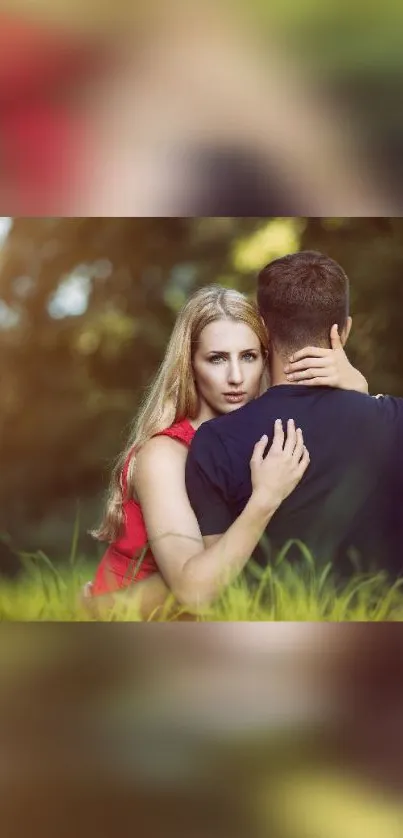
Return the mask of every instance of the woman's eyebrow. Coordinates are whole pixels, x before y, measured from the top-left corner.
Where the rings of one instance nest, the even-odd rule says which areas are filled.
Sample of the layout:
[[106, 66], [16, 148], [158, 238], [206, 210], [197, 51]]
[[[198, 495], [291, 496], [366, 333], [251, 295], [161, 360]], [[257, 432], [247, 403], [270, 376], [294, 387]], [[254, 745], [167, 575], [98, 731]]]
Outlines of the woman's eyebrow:
[[[209, 355], [211, 354], [230, 355], [231, 353], [227, 351], [223, 350], [208, 350], [207, 354]], [[254, 352], [258, 351], [256, 347], [252, 347], [252, 348], [243, 349], [238, 351], [238, 354], [241, 354], [249, 352]]]

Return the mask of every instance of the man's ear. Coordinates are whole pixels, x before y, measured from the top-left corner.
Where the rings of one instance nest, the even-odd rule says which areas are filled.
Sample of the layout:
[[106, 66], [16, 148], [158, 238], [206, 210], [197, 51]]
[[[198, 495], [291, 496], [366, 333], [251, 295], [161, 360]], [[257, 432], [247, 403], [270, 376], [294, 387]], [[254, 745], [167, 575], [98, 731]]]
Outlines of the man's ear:
[[346, 325], [341, 334], [341, 340], [343, 347], [345, 346], [348, 340], [351, 331], [352, 325], [352, 319], [349, 315], [346, 322]]

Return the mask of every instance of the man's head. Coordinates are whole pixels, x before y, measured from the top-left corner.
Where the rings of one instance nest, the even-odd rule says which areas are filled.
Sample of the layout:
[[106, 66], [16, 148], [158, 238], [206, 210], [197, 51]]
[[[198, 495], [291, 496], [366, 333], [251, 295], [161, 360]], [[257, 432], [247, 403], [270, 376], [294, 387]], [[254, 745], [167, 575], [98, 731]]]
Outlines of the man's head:
[[343, 346], [346, 341], [351, 327], [351, 319], [349, 315], [349, 281], [343, 269], [332, 259], [320, 253], [312, 251], [303, 251], [282, 257], [271, 262], [259, 273], [257, 299], [260, 312], [268, 331], [271, 345], [278, 355], [286, 356], [306, 346], [312, 345], [326, 348], [330, 346], [330, 333], [333, 325], [337, 323]]

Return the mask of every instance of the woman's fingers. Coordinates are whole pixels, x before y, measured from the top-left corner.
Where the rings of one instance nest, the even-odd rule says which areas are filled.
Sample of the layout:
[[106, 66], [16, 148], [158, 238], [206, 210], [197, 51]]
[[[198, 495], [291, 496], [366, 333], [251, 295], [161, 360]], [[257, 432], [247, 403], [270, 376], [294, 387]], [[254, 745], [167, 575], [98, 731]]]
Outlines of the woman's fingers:
[[298, 465], [298, 475], [301, 479], [307, 469], [310, 462], [310, 457], [308, 449], [303, 445], [303, 451], [302, 456]]
[[295, 423], [293, 419], [289, 419], [287, 423], [287, 437], [285, 441], [284, 448], [284, 452], [286, 455], [291, 457], [294, 451], [296, 445], [297, 439]]
[[254, 446], [253, 453], [250, 462], [251, 465], [255, 463], [260, 462], [263, 458], [264, 451], [267, 445], [268, 441], [268, 435], [263, 435]]
[[296, 444], [294, 449], [293, 456], [297, 463], [299, 463], [303, 455], [304, 447], [304, 443], [303, 434], [301, 428], [297, 428], [296, 433]]
[[291, 373], [309, 369], [310, 367], [318, 369], [325, 368], [330, 365], [334, 364], [334, 359], [333, 350], [327, 350], [327, 355], [320, 358], [309, 357], [291, 364], [289, 364], [283, 369]]
[[315, 378], [328, 378], [335, 373], [335, 367], [325, 367], [323, 368], [311, 368], [301, 371], [293, 373], [287, 374], [287, 380], [297, 382], [302, 382], [300, 381], [308, 382]]
[[329, 354], [329, 348], [310, 347], [306, 347], [294, 353], [289, 359], [289, 364], [293, 364], [301, 360], [308, 358], [322, 358]]
[[284, 443], [285, 439], [285, 436], [282, 419], [277, 419], [274, 426], [274, 431], [273, 442], [271, 448], [271, 450], [275, 452], [279, 452], [283, 450]]
[[[273, 440], [270, 451], [274, 453], [283, 453], [287, 456], [294, 457], [298, 463], [303, 455], [304, 445], [303, 434], [301, 428], [296, 428], [294, 419], [289, 419], [287, 423], [287, 435], [285, 435], [282, 419], [275, 422]], [[264, 452], [268, 443], [268, 437], [265, 433], [255, 445], [250, 462], [251, 466], [262, 461], [264, 456]]]

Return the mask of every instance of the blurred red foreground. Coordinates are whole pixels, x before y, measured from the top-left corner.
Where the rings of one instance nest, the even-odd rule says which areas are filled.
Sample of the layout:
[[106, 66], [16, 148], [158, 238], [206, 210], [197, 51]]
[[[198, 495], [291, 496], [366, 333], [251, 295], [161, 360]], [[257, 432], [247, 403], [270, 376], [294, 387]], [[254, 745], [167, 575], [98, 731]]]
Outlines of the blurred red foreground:
[[76, 164], [84, 129], [84, 123], [78, 97], [82, 84], [99, 68], [99, 52], [86, 42], [77, 40], [61, 31], [15, 20], [1, 13], [0, 18], [0, 94], [1, 198], [3, 212], [10, 214], [47, 215], [59, 205], [65, 207], [72, 191], [77, 170]]

